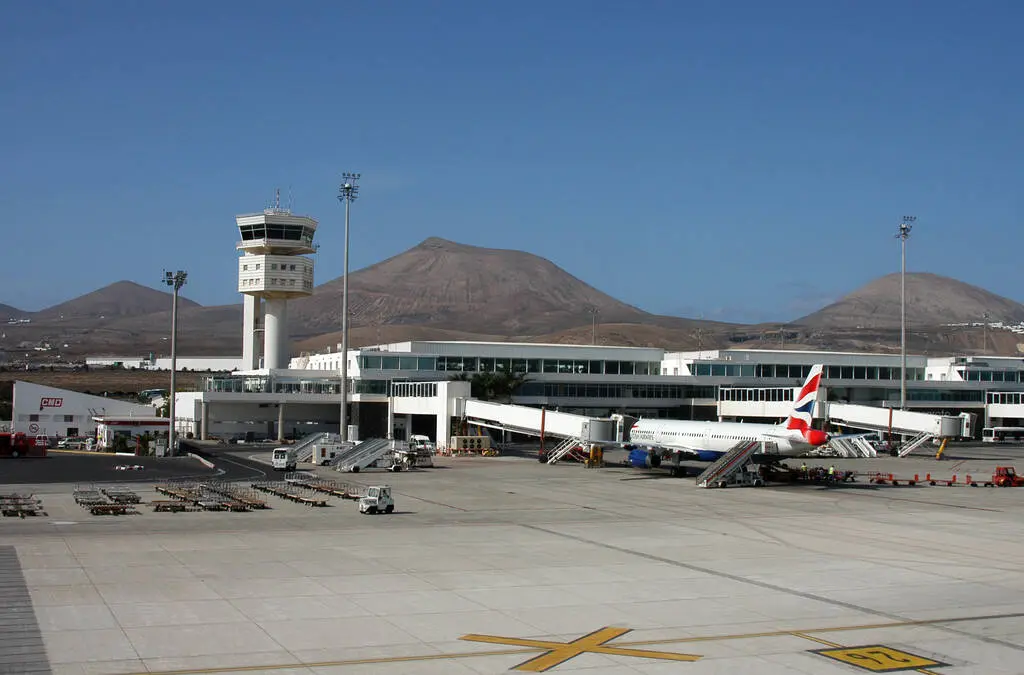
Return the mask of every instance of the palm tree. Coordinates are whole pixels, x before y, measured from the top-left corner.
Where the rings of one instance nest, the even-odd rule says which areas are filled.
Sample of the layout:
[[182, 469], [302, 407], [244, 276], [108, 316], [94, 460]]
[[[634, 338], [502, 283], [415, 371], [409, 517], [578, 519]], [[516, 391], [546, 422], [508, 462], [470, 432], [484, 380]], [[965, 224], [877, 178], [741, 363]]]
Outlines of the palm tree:
[[467, 373], [463, 372], [453, 375], [450, 379], [454, 381], [468, 381], [471, 385], [471, 396], [479, 400], [510, 404], [513, 397], [520, 387], [528, 381], [524, 373], [503, 372], [486, 372], [476, 373], [471, 376]]

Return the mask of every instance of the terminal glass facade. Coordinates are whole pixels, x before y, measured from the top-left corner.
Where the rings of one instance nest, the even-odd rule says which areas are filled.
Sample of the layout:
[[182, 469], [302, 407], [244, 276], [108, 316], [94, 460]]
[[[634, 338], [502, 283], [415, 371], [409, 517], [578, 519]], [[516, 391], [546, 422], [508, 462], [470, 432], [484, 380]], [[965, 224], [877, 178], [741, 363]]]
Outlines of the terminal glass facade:
[[509, 372], [521, 374], [539, 373], [552, 374], [626, 375], [660, 375], [661, 362], [564, 359], [533, 359], [466, 356], [407, 356], [375, 354], [363, 354], [358, 357], [360, 370], [401, 370], [434, 372], [477, 373]]

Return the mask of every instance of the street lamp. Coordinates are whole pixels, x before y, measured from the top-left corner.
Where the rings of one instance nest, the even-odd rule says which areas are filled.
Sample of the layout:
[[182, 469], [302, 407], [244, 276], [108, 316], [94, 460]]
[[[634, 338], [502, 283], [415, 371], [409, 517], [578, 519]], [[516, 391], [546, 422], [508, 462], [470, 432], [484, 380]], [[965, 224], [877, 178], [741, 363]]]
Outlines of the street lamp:
[[349, 332], [348, 303], [349, 265], [349, 228], [351, 203], [358, 197], [359, 188], [358, 181], [361, 175], [357, 173], [342, 173], [342, 182], [339, 188], [338, 199], [345, 203], [345, 223], [344, 246], [343, 280], [342, 321], [341, 395], [340, 422], [340, 437], [342, 442], [348, 441], [347, 396], [348, 354]]
[[597, 307], [590, 306], [587, 310], [592, 316], [592, 345], [596, 345], [596, 339], [597, 317], [600, 311]]
[[906, 358], [906, 310], [905, 287], [906, 263], [906, 242], [909, 236], [916, 218], [915, 216], [904, 216], [895, 236], [901, 240], [901, 369], [901, 381], [900, 410], [906, 409], [906, 375], [907, 371]]
[[175, 402], [176, 380], [176, 345], [178, 292], [185, 285], [187, 278], [187, 272], [179, 270], [173, 273], [169, 271], [164, 272], [164, 283], [173, 289], [172, 301], [171, 334], [171, 368], [168, 415], [169, 419], [168, 444], [168, 452], [173, 454], [175, 450]]

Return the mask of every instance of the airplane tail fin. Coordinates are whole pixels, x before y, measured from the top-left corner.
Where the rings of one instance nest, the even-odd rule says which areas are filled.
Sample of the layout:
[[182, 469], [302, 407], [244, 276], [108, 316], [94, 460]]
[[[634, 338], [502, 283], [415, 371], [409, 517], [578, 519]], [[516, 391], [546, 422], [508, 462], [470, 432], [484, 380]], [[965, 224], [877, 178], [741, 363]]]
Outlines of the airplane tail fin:
[[813, 445], [822, 445], [829, 439], [826, 433], [812, 429], [813, 414], [823, 369], [822, 364], [815, 364], [811, 369], [794, 402], [793, 408], [783, 425], [786, 430], [794, 430], [800, 432], [807, 441]]

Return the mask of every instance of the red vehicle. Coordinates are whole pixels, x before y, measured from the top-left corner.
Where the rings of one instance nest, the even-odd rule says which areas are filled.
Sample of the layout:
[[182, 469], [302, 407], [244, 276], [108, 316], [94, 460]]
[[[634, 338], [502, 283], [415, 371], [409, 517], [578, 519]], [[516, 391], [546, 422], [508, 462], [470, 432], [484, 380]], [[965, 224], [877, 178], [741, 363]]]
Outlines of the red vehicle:
[[1016, 474], [1014, 467], [1010, 466], [1001, 466], [997, 467], [992, 477], [992, 482], [995, 486], [1004, 487], [1017, 487], [1024, 486], [1024, 477]]
[[24, 457], [46, 457], [47, 453], [47, 449], [45, 446], [37, 445], [34, 437], [30, 437], [21, 432], [16, 433], [0, 433], [0, 457], [9, 457], [13, 458]]

